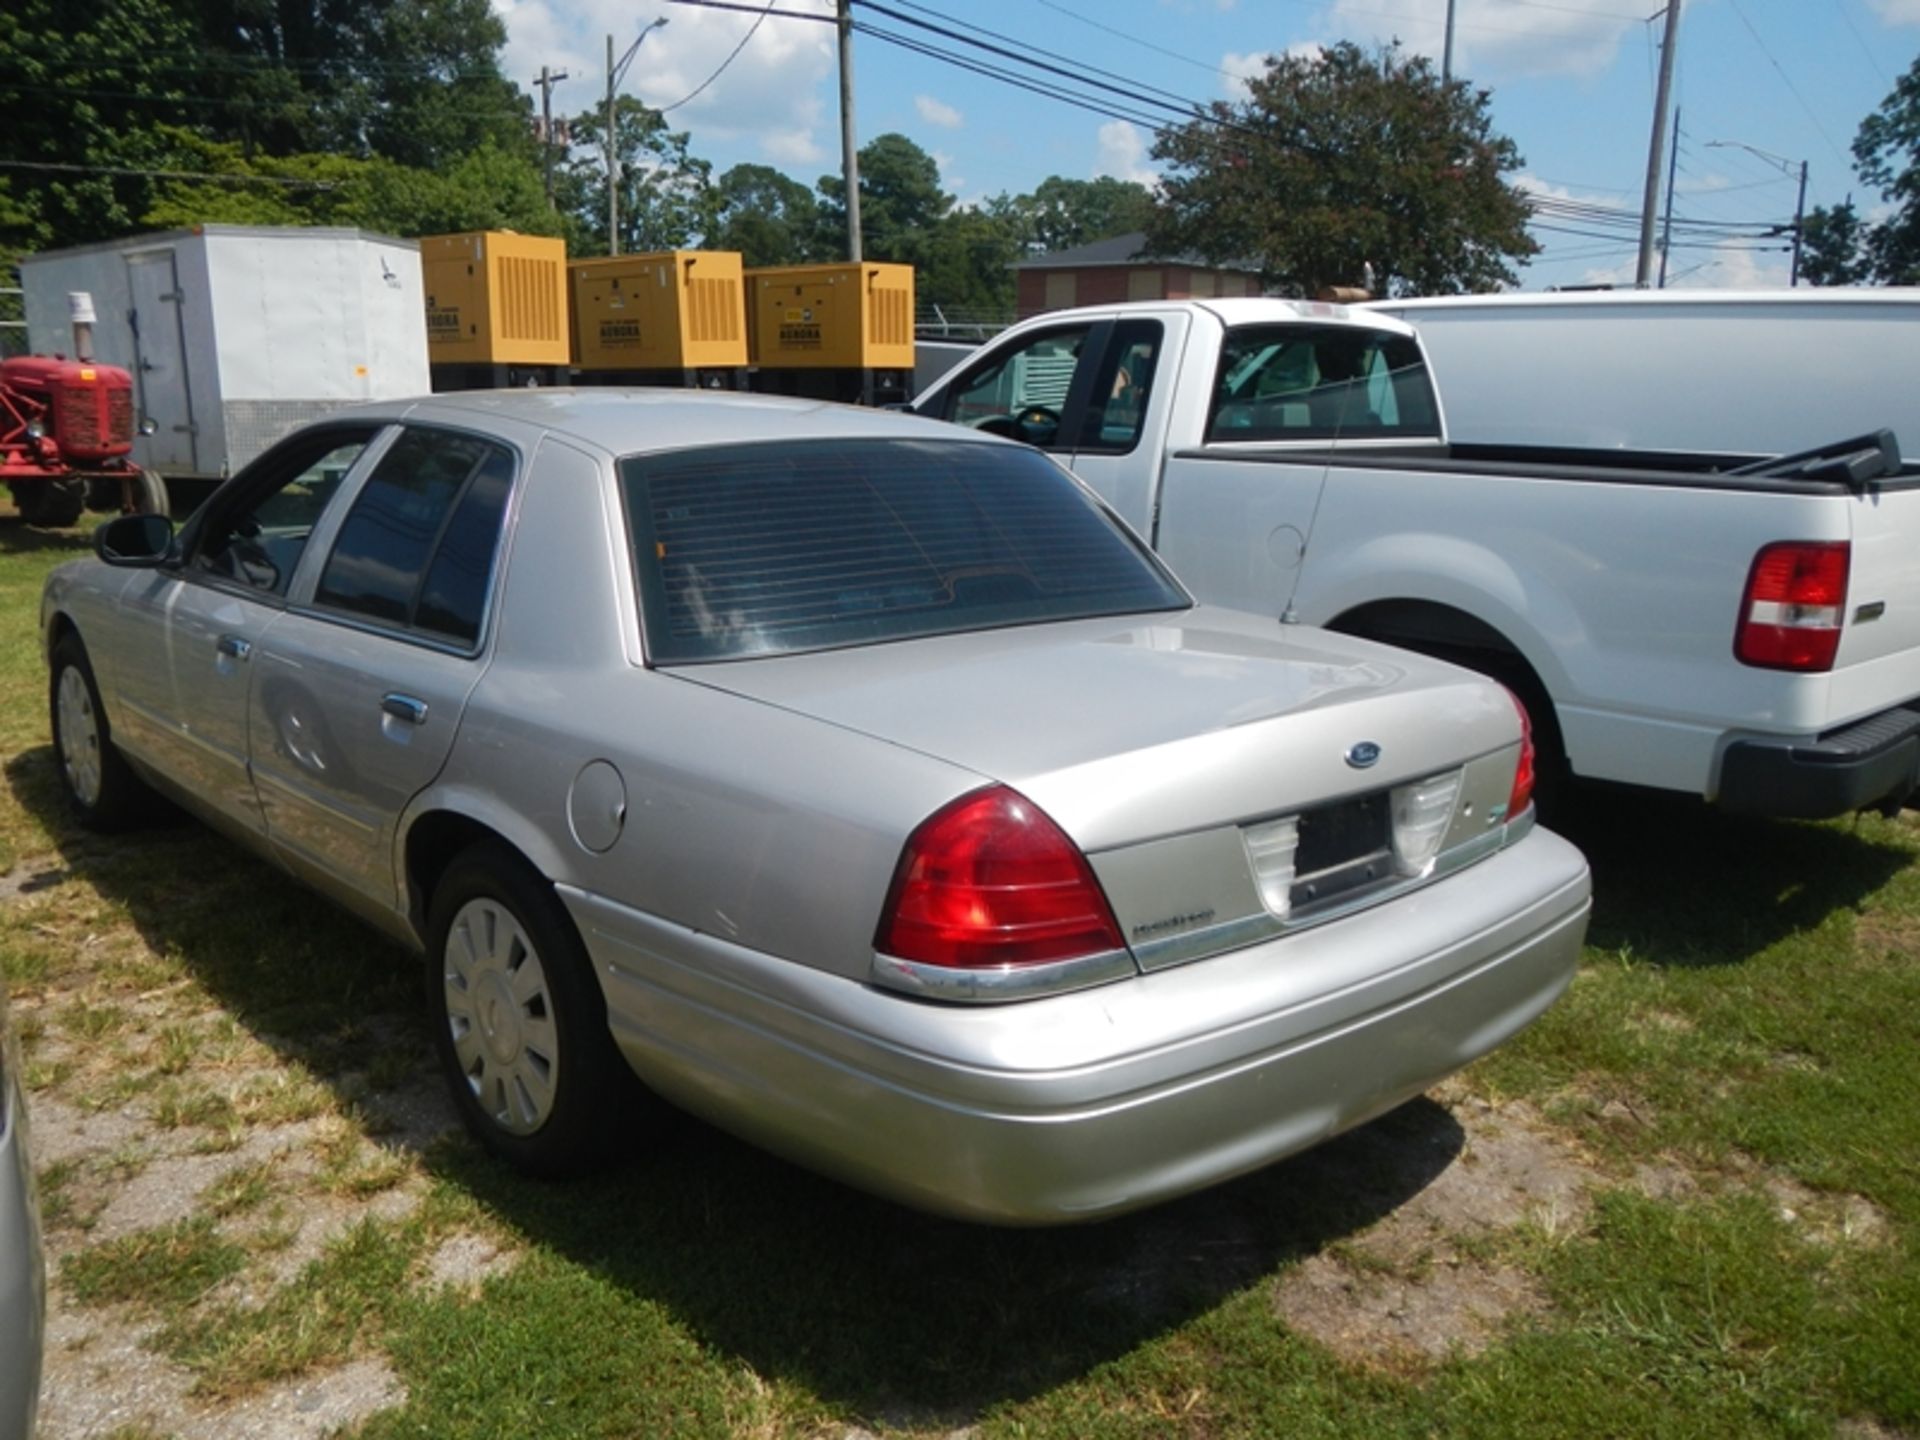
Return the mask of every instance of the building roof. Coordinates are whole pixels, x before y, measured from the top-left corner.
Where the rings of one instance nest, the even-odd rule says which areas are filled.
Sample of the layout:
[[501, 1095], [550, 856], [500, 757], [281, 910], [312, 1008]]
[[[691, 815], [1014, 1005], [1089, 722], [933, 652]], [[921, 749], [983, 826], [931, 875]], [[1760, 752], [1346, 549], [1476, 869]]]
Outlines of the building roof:
[[1173, 263], [1197, 269], [1258, 274], [1261, 268], [1257, 262], [1246, 260], [1209, 261], [1196, 255], [1157, 255], [1146, 251], [1146, 233], [1136, 231], [1095, 241], [1088, 244], [1029, 258], [1014, 264], [1014, 270], [1079, 269], [1159, 263]]

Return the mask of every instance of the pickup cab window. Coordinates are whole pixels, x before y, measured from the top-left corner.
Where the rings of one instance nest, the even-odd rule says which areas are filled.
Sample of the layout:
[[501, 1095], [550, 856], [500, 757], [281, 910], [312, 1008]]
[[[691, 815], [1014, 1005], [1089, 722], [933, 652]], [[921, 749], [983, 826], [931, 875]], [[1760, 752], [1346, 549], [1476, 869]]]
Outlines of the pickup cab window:
[[984, 365], [959, 378], [949, 391], [940, 418], [1045, 448], [1059, 444], [1061, 419], [1089, 329], [1085, 324], [1043, 331], [1016, 348], [997, 354]]
[[1082, 452], [1118, 454], [1130, 452], [1138, 445], [1153, 389], [1157, 364], [1164, 336], [1164, 326], [1158, 320], [1129, 320], [1117, 324], [1100, 360], [1100, 368], [1095, 375], [1077, 449]]
[[1399, 440], [1438, 439], [1439, 423], [1432, 385], [1417, 344], [1411, 338], [1348, 327], [1253, 326], [1230, 331], [1223, 343], [1206, 436], [1208, 442], [1389, 438]]

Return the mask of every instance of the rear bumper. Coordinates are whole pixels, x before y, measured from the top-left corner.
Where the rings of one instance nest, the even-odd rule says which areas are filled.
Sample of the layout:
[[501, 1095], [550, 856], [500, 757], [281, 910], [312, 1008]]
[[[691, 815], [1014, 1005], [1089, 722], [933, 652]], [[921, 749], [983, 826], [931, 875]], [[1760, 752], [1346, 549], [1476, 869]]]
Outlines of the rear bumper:
[[1816, 737], [1739, 739], [1728, 745], [1722, 759], [1716, 804], [1736, 814], [1815, 819], [1828, 818], [1883, 804], [1905, 803], [1920, 781], [1920, 701], [1874, 715]]
[[641, 1077], [664, 1096], [769, 1149], [858, 1186], [929, 1211], [998, 1224], [1044, 1224], [1098, 1218], [1155, 1203], [1268, 1164], [1394, 1107], [1508, 1038], [1543, 1011], [1572, 978], [1591, 906], [1585, 860], [1560, 838], [1538, 829], [1522, 843], [1446, 881], [1315, 930], [1081, 992], [995, 1007], [931, 1005], [738, 948], [578, 891], [562, 890], [601, 975], [615, 1037]]

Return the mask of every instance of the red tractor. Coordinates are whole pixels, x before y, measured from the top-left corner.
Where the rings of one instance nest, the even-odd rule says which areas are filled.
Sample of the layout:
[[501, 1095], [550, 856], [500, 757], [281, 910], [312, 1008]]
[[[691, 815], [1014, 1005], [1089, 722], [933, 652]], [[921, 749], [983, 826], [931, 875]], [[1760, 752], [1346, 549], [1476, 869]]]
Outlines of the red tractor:
[[5, 481], [22, 518], [33, 525], [72, 526], [88, 508], [126, 513], [167, 512], [167, 495], [160, 477], [135, 465], [130, 458], [135, 429], [132, 376], [120, 367], [59, 357], [31, 356], [0, 360], [0, 479]]

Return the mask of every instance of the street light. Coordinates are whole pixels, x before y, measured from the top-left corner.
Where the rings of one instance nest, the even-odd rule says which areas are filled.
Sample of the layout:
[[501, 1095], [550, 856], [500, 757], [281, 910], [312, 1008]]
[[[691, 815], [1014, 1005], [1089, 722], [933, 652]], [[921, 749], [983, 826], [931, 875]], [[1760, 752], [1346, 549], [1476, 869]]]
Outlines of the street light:
[[[1808, 162], [1803, 160], [1798, 163], [1798, 194], [1792, 230], [1793, 238], [1791, 250], [1790, 287], [1797, 287], [1802, 249], [1804, 207], [1808, 175]], [[1744, 142], [1725, 140], [1706, 141], [1708, 148], [1740, 148], [1777, 167], [1790, 178], [1795, 172], [1795, 162]]]
[[668, 17], [661, 16], [654, 19], [639, 34], [616, 64], [614, 57], [614, 38], [610, 33], [606, 39], [608, 76], [605, 108], [609, 233], [609, 255], [619, 255], [617, 162], [615, 124], [615, 100], [617, 87], [636, 55], [642, 43], [651, 32], [668, 24]]

